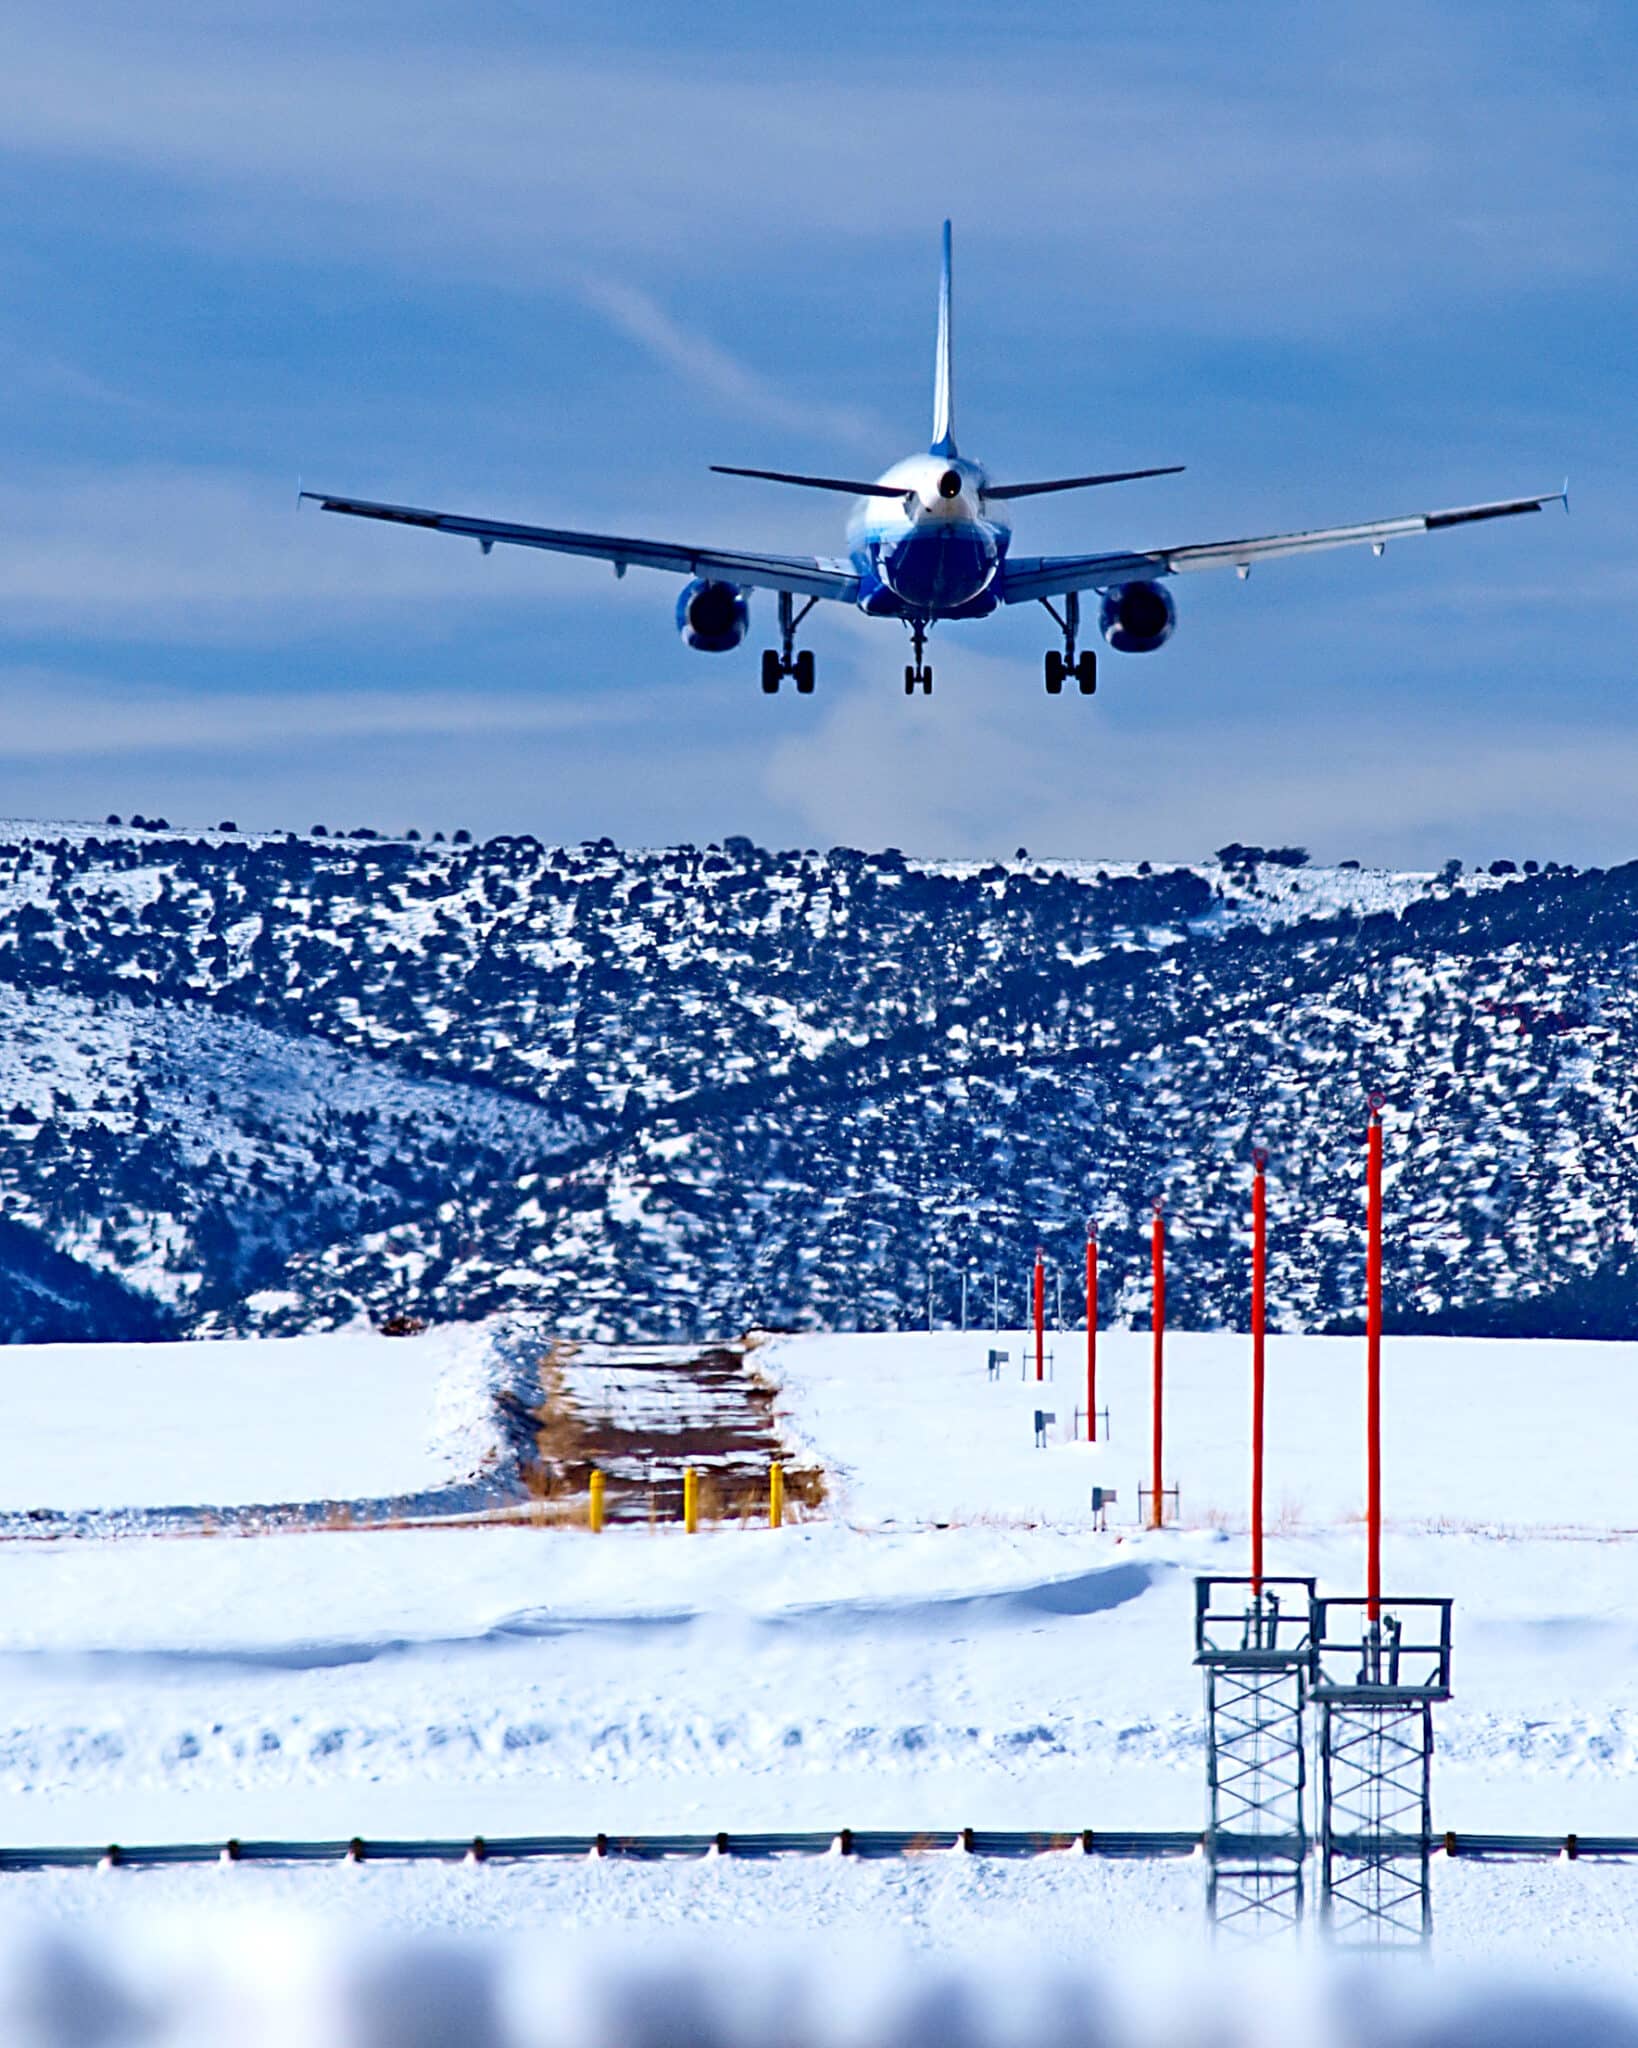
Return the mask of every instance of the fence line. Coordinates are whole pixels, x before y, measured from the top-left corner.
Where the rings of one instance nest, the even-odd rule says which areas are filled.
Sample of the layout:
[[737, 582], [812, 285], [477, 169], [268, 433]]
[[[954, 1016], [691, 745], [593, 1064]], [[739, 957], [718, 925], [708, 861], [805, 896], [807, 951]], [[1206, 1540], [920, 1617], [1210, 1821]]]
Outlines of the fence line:
[[[696, 1860], [717, 1856], [754, 1860], [788, 1856], [851, 1856], [868, 1860], [954, 1852], [1017, 1859], [1072, 1852], [1114, 1859], [1180, 1859], [1204, 1848], [1198, 1831], [1004, 1831], [973, 1829], [918, 1831], [841, 1829], [837, 1831], [638, 1835], [613, 1834], [442, 1839], [231, 1840], [214, 1842], [0, 1847], [0, 1874], [64, 1868], [126, 1867], [145, 1868], [216, 1863], [431, 1862], [447, 1863], [592, 1858], [638, 1861]], [[1427, 1846], [1450, 1857], [1480, 1861], [1539, 1859], [1638, 1859], [1638, 1836], [1464, 1834], [1452, 1831], [1430, 1835]], [[1421, 1855], [1421, 1836], [1382, 1837], [1378, 1846], [1391, 1854]]]

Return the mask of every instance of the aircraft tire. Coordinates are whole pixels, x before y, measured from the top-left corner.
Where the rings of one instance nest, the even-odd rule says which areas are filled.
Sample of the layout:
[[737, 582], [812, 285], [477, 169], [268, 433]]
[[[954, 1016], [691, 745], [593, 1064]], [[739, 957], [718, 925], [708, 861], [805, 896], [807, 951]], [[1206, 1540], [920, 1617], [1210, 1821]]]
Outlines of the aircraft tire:
[[1088, 696], [1095, 694], [1097, 686], [1097, 657], [1095, 651], [1088, 650], [1079, 657], [1075, 672], [1080, 694]]
[[765, 694], [775, 694], [779, 691], [781, 671], [780, 657], [776, 651], [770, 649], [763, 652], [761, 667], [761, 688]]
[[797, 691], [802, 694], [812, 694], [815, 687], [815, 657], [811, 650], [805, 649], [798, 652], [795, 658], [795, 681]]
[[1044, 663], [1045, 687], [1049, 694], [1061, 694], [1063, 687], [1065, 672], [1065, 665], [1061, 654], [1056, 650], [1048, 650]]

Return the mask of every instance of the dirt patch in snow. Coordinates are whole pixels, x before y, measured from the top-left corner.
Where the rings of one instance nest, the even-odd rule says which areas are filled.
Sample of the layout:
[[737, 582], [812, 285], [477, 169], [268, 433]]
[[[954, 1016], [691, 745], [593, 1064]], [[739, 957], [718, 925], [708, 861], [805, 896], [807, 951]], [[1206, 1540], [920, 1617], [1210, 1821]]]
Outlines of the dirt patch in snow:
[[542, 1356], [538, 1446], [530, 1488], [545, 1505], [577, 1503], [580, 1517], [594, 1468], [605, 1475], [607, 1520], [626, 1524], [680, 1520], [683, 1509], [684, 1470], [691, 1466], [699, 1475], [701, 1518], [759, 1520], [767, 1514], [770, 1465], [784, 1466], [787, 1513], [817, 1508], [824, 1498], [824, 1472], [782, 1437], [774, 1388], [754, 1369], [751, 1340], [696, 1348], [653, 1345], [554, 1345]]

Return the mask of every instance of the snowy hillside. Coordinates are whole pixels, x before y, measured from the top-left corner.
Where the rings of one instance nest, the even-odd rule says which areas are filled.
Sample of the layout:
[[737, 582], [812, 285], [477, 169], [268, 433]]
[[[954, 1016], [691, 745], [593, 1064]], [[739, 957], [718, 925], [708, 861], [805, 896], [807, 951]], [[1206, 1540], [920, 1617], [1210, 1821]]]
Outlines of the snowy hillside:
[[895, 1328], [958, 1320], [963, 1270], [978, 1298], [1020, 1316], [1024, 1262], [1036, 1241], [1072, 1280], [1088, 1215], [1103, 1231], [1106, 1315], [1125, 1323], [1144, 1315], [1142, 1230], [1157, 1196], [1172, 1217], [1174, 1315], [1203, 1328], [1243, 1315], [1242, 1221], [1252, 1143], [1272, 1149], [1273, 1312], [1288, 1329], [1344, 1329], [1359, 1313], [1358, 1136], [1366, 1087], [1388, 1096], [1392, 1320], [1427, 1330], [1618, 1334], [1638, 1327], [1634, 910], [1638, 869], [1430, 877], [1311, 869], [1249, 847], [1196, 867], [912, 863], [895, 853], [760, 851], [746, 842], [623, 853], [608, 842], [553, 849], [525, 836], [467, 845], [36, 826], [0, 831], [0, 1329], [16, 1339], [330, 1327], [401, 1308], [444, 1320], [528, 1304], [565, 1334], [666, 1338], [731, 1335], [750, 1326]]

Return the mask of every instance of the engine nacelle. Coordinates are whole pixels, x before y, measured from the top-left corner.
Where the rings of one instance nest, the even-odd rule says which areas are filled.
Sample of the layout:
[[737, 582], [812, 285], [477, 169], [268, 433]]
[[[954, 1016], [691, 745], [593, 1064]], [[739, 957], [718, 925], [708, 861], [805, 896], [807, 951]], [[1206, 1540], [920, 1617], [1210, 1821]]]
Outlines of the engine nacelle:
[[728, 652], [741, 645], [749, 630], [749, 607], [746, 593], [732, 583], [697, 579], [686, 586], [679, 597], [676, 616], [678, 630], [688, 647], [705, 652]]
[[1105, 641], [1116, 652], [1135, 654], [1152, 652], [1160, 648], [1172, 634], [1176, 623], [1176, 608], [1168, 589], [1155, 582], [1135, 581], [1104, 593], [1098, 626]]

